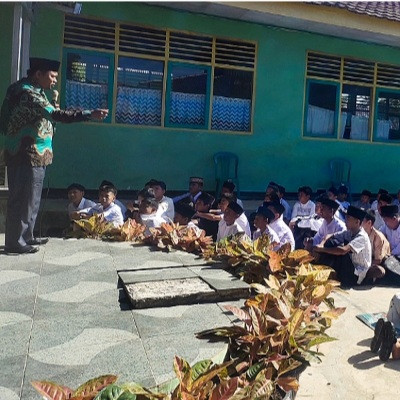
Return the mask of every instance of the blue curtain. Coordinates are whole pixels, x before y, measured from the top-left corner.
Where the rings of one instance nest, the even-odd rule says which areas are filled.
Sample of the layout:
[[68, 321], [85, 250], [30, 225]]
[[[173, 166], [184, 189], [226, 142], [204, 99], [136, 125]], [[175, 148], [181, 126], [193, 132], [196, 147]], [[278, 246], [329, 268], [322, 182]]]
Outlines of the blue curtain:
[[231, 98], [220, 96], [214, 96], [213, 99], [212, 122], [212, 129], [217, 130], [244, 131], [250, 131], [251, 121], [251, 100], [247, 99]]
[[108, 92], [108, 85], [85, 83], [68, 80], [66, 82], [66, 108], [85, 109], [108, 108], [107, 102]]

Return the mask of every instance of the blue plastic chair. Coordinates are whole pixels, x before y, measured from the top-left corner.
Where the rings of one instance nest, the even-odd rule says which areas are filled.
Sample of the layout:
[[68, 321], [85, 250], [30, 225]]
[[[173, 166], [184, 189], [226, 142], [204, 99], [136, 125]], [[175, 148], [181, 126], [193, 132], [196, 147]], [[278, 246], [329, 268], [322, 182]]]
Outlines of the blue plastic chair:
[[342, 158], [334, 158], [329, 161], [330, 171], [330, 178], [332, 186], [338, 187], [343, 184], [347, 186], [349, 190], [349, 197], [351, 192], [350, 180], [351, 168], [351, 163], [349, 160]]
[[235, 190], [239, 198], [240, 194], [238, 175], [238, 167], [239, 159], [237, 155], [233, 153], [227, 152], [219, 152], [214, 155], [215, 172], [216, 188], [216, 196], [219, 197], [222, 189], [223, 182], [227, 180], [231, 180], [236, 186]]

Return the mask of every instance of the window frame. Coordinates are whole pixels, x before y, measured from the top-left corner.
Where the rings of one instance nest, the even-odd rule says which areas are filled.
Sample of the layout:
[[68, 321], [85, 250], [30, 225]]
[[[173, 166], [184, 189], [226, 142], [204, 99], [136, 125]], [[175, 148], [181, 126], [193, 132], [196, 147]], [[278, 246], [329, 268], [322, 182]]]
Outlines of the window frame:
[[[340, 108], [341, 102], [341, 94], [342, 86], [339, 82], [324, 80], [313, 78], [307, 78], [306, 82], [305, 105], [304, 109], [303, 128], [303, 135], [308, 138], [318, 138], [330, 140], [338, 139], [339, 137], [340, 118], [341, 112]], [[315, 83], [334, 86], [336, 87], [336, 100], [335, 111], [334, 111], [336, 115], [334, 119], [334, 133], [332, 136], [312, 135], [307, 134], [307, 120], [309, 104], [309, 98], [310, 84]]]
[[72, 53], [76, 53], [84, 55], [99, 56], [108, 58], [110, 63], [110, 67], [108, 73], [107, 103], [109, 112], [107, 116], [102, 123], [110, 124], [114, 121], [114, 117], [115, 109], [113, 91], [114, 93], [114, 81], [115, 59], [115, 55], [109, 52], [105, 52], [95, 51], [84, 49], [72, 47], [64, 47], [63, 50], [62, 69], [61, 92], [60, 102], [61, 108], [65, 109], [66, 94], [67, 72], [67, 64], [68, 54]]
[[374, 112], [373, 129], [373, 141], [378, 143], [395, 144], [400, 144], [400, 139], [396, 140], [385, 139], [381, 138], [377, 138], [377, 134], [378, 112], [378, 106], [379, 94], [382, 92], [395, 93], [400, 95], [400, 89], [391, 89], [380, 86], [377, 86], [375, 92], [374, 106], [375, 114]]
[[[208, 129], [210, 125], [210, 106], [212, 93], [210, 92], [211, 88], [211, 80], [212, 68], [208, 65], [174, 61], [169, 61], [167, 67], [167, 78], [165, 94], [165, 109], [164, 126], [167, 127], [179, 128], [196, 129], [196, 130], [203, 129]], [[207, 70], [207, 77], [205, 99], [205, 110], [204, 112], [205, 122], [203, 126], [187, 124], [187, 125], [176, 124], [169, 122], [171, 113], [171, 102], [172, 82], [171, 71], [173, 66], [179, 66], [183, 67], [196, 68], [196, 67]]]

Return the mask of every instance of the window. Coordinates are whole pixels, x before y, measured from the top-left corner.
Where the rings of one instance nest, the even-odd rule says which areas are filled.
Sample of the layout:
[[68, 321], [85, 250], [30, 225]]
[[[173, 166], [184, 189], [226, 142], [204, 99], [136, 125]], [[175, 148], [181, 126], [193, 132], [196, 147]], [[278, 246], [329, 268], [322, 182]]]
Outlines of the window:
[[308, 52], [307, 57], [307, 70], [304, 127], [304, 135], [311, 137], [335, 138], [343, 140], [372, 141], [400, 141], [400, 67], [392, 66], [368, 61]]
[[256, 44], [251, 42], [219, 38], [200, 34], [132, 25], [108, 21], [93, 20], [72, 15], [66, 15], [64, 37], [65, 55], [64, 60], [66, 80], [65, 88], [65, 104], [70, 107], [84, 108], [89, 105], [101, 104], [110, 109], [109, 119], [117, 124], [121, 124], [242, 132], [252, 132], [252, 114], [254, 98], [254, 80]]
[[[104, 55], [73, 51], [66, 51], [66, 79], [64, 82], [64, 89], [65, 97], [64, 104], [66, 109], [72, 108], [77, 109], [92, 109], [101, 108], [108, 109], [111, 107], [112, 85], [112, 64], [110, 55]], [[110, 116], [108, 116], [105, 122], [110, 122]]]
[[118, 64], [117, 87], [116, 112], [115, 119], [116, 123], [121, 123], [137, 125], [147, 125], [160, 126], [162, 114], [162, 101], [163, 79], [164, 63], [161, 61], [149, 60], [130, 57], [119, 57]]
[[178, 63], [170, 63], [169, 68], [167, 99], [167, 113], [166, 124], [169, 126], [176, 126], [194, 128], [202, 127], [207, 128], [206, 123], [208, 119], [208, 109], [209, 111], [208, 97], [210, 82], [210, 71], [208, 67], [186, 65]]

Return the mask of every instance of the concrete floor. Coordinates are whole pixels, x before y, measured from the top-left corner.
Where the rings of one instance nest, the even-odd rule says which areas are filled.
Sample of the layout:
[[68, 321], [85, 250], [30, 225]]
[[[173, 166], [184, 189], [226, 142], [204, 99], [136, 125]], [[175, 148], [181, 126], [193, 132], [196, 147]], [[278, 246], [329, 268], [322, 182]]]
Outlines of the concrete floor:
[[[95, 376], [110, 373], [119, 375], [121, 382], [135, 381], [148, 386], [163, 382], [173, 376], [172, 362], [175, 354], [182, 356], [191, 363], [220, 353], [226, 347], [221, 343], [210, 343], [195, 338], [194, 333], [204, 329], [230, 324], [233, 317], [224, 311], [220, 303], [137, 310], [132, 310], [118, 282], [117, 271], [140, 260], [144, 262], [175, 263], [181, 265], [191, 265], [195, 257], [181, 252], [171, 253], [153, 252], [145, 246], [134, 248], [127, 243], [109, 243], [91, 240], [65, 240], [53, 238], [35, 255], [13, 256], [0, 255], [0, 400], [33, 400], [41, 398], [30, 386], [31, 380], [52, 380], [68, 386], [74, 387]], [[386, 311], [391, 297], [399, 289], [375, 287], [349, 291], [335, 296], [337, 306], [347, 307], [346, 311], [327, 333], [339, 339], [335, 342], [323, 344], [320, 349], [325, 355], [321, 364], [310, 366], [301, 376], [297, 399], [394, 399], [398, 397], [400, 361], [383, 362], [368, 350], [373, 331], [356, 319], [358, 313]], [[0, 246], [4, 244], [4, 235], [0, 235]], [[229, 302], [241, 306], [243, 301]]]

